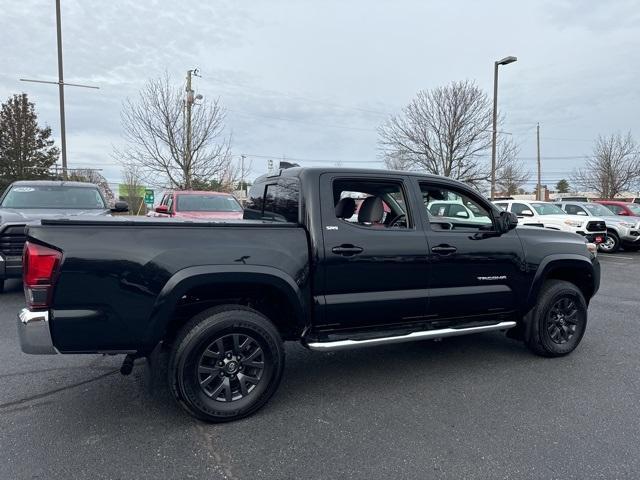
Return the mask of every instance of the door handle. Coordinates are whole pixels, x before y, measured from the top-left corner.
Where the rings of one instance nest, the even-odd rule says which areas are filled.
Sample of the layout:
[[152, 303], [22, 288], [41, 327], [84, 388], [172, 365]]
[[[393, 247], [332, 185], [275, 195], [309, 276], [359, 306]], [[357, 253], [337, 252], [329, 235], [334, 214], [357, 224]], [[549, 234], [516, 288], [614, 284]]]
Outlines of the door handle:
[[337, 246], [332, 248], [332, 252], [336, 254], [346, 256], [350, 256], [358, 254], [362, 252], [364, 248], [348, 244], [342, 244], [344, 245]]
[[431, 251], [434, 253], [442, 255], [447, 255], [455, 253], [457, 250], [457, 248], [453, 246], [448, 245], [444, 244], [446, 245], [440, 245], [432, 247]]

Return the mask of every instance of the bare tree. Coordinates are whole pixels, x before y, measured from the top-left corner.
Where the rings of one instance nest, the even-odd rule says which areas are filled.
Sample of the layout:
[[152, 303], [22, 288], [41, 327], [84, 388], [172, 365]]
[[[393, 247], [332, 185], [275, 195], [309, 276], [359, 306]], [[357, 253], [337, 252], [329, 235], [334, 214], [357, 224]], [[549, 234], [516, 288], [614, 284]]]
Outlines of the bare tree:
[[92, 183], [98, 186], [109, 206], [114, 204], [114, 194], [110, 187], [106, 178], [96, 169], [74, 169], [70, 171], [68, 178], [73, 181], [79, 181]]
[[634, 187], [640, 183], [640, 157], [638, 151], [638, 145], [630, 134], [622, 135], [618, 133], [607, 136], [599, 136], [595, 142], [592, 156], [587, 159], [583, 168], [574, 171], [572, 182], [586, 190], [594, 190], [601, 198], [613, 198], [617, 195]]
[[481, 162], [479, 157], [487, 152], [491, 145], [492, 107], [488, 96], [474, 82], [462, 81], [428, 91], [420, 91], [400, 115], [393, 116], [379, 128], [379, 148], [383, 157], [388, 165], [399, 161], [404, 166], [434, 174], [443, 175], [477, 185], [489, 179], [490, 173], [485, 163]]
[[517, 194], [521, 187], [529, 181], [531, 174], [518, 159], [519, 151], [518, 145], [511, 139], [499, 143], [496, 158], [496, 183], [499, 189], [508, 195], [512, 195]]
[[398, 152], [392, 152], [384, 155], [383, 158], [384, 162], [387, 168], [391, 170], [408, 171], [414, 169], [414, 165], [410, 158], [404, 156]]
[[127, 165], [122, 172], [122, 187], [120, 193], [121, 199], [127, 202], [129, 206], [129, 211], [136, 215], [147, 208], [143, 208], [144, 200], [144, 185], [140, 180], [140, 176], [137, 165]]
[[138, 172], [148, 183], [182, 189], [191, 189], [194, 181], [208, 181], [221, 179], [229, 171], [231, 159], [230, 148], [231, 138], [224, 136], [225, 112], [218, 99], [211, 101], [203, 100], [192, 109], [191, 132], [191, 149], [187, 148], [184, 92], [170, 84], [169, 77], [165, 77], [148, 81], [135, 101], [129, 99], [124, 103], [121, 117], [127, 147], [121, 151], [116, 151], [116, 156], [125, 165], [136, 165]]

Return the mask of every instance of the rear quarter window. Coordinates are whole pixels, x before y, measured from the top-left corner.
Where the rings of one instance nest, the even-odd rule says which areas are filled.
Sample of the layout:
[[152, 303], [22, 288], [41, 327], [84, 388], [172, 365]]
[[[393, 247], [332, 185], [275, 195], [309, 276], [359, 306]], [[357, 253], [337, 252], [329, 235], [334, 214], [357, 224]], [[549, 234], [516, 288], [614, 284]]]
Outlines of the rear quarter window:
[[299, 220], [300, 196], [300, 191], [299, 180], [296, 178], [289, 178], [285, 179], [279, 179], [274, 182], [266, 182], [254, 185], [250, 190], [247, 204], [244, 215], [244, 219], [255, 219], [297, 223]]

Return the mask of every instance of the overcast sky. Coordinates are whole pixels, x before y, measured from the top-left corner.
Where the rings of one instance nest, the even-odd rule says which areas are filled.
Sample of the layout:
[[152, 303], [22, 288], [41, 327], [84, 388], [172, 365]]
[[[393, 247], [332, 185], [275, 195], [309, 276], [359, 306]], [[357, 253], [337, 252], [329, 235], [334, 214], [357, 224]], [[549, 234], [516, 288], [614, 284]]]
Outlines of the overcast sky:
[[[228, 111], [227, 128], [233, 135], [233, 152], [246, 154], [253, 160], [253, 176], [266, 172], [268, 156], [292, 158], [305, 165], [379, 166], [376, 128], [391, 114], [397, 113], [418, 91], [465, 79], [474, 80], [489, 93], [492, 88], [493, 61], [508, 55], [518, 56], [518, 62], [501, 68], [499, 106], [506, 119], [503, 129], [520, 142], [522, 158], [533, 173], [535, 169], [535, 123], [540, 122], [544, 183], [554, 184], [582, 163], [579, 158], [590, 152], [594, 136], [622, 131], [640, 135], [640, 11], [637, 0], [527, 1], [356, 1], [202, 1], [198, 2], [136, 1], [89, 2], [62, 0], [65, 81], [98, 85], [100, 90], [66, 88], [67, 138], [69, 167], [99, 167], [111, 182], [118, 181], [121, 169], [112, 158], [113, 147], [122, 143], [119, 111], [125, 98], [134, 97], [147, 79], [169, 73], [180, 86], [188, 69], [198, 67], [203, 77], [194, 82], [197, 92], [209, 98], [219, 97]], [[58, 96], [56, 86], [21, 83], [18, 78], [57, 79], [54, 0], [0, 0], [1, 24], [0, 98], [4, 101], [12, 93], [27, 92], [36, 105], [41, 120], [59, 134]]]

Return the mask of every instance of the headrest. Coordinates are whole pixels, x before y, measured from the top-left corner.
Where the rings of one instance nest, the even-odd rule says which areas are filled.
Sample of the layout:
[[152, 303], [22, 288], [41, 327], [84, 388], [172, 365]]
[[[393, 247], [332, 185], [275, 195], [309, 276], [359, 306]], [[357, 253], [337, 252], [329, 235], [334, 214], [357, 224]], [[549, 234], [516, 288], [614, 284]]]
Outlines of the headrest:
[[373, 197], [367, 197], [363, 202], [360, 208], [358, 216], [358, 223], [376, 223], [381, 221], [383, 217], [384, 213], [383, 203], [380, 197], [371, 196]]
[[346, 197], [341, 199], [338, 203], [335, 208], [335, 214], [337, 218], [347, 219], [351, 217], [355, 212], [356, 208], [356, 204], [354, 199], [350, 197]]

